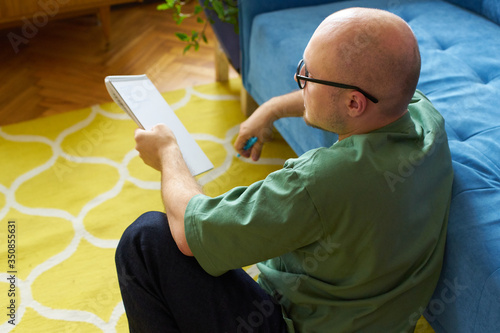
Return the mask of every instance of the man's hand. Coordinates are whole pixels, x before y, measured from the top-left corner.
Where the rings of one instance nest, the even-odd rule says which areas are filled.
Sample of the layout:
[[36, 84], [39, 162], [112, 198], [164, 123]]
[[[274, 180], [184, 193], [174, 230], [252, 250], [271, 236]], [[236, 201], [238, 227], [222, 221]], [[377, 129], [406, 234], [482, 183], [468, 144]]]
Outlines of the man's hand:
[[164, 124], [157, 124], [149, 131], [137, 128], [135, 132], [136, 149], [144, 163], [159, 171], [162, 171], [162, 159], [167, 157], [167, 149], [178, 146], [176, 139], [172, 131]]
[[[273, 98], [263, 104], [245, 121], [240, 126], [240, 131], [234, 145], [235, 149], [244, 157], [250, 157], [255, 161], [259, 160], [264, 143], [271, 141], [273, 134], [273, 123], [280, 118], [287, 117], [302, 117], [304, 113], [304, 102], [302, 92], [298, 90], [291, 93]], [[252, 137], [257, 137], [258, 140], [251, 149], [247, 151], [243, 150], [245, 143]]]
[[[262, 149], [264, 143], [272, 140], [273, 132], [272, 127], [275, 119], [266, 112], [266, 103], [258, 109], [245, 121], [241, 124], [239, 134], [234, 144], [235, 149], [243, 156], [247, 158], [251, 157], [255, 161], [259, 160]], [[248, 150], [243, 149], [246, 143], [251, 137], [257, 137], [257, 142]]]

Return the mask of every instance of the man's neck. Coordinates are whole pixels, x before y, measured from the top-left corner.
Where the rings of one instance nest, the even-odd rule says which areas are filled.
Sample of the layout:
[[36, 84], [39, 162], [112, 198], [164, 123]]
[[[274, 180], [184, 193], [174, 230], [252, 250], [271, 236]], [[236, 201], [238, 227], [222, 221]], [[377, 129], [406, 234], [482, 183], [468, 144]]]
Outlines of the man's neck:
[[349, 137], [353, 135], [365, 134], [376, 130], [386, 126], [398, 120], [406, 114], [408, 111], [407, 109], [399, 115], [392, 117], [387, 117], [379, 118], [375, 121], [365, 121], [352, 128], [350, 131], [343, 133], [338, 133], [338, 140], [340, 141]]

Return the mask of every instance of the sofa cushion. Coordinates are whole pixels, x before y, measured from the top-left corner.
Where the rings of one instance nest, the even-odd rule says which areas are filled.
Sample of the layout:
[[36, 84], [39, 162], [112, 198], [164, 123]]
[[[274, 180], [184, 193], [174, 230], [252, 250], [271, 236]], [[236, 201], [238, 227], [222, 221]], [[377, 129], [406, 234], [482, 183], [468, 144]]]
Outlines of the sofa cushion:
[[[498, 2], [490, 0], [478, 1], [452, 0], [468, 7], [463, 8], [449, 2], [436, 0], [402, 0], [398, 1], [376, 0], [356, 0], [309, 7], [302, 7], [261, 14], [254, 19], [250, 41], [246, 88], [259, 103], [297, 88], [293, 75], [309, 39], [320, 22], [329, 14], [346, 7], [374, 7], [392, 11], [407, 21], [417, 35], [422, 57], [422, 70], [418, 88], [425, 93], [444, 117], [455, 171], [445, 261], [440, 282], [425, 314], [428, 320], [437, 332], [487, 332], [500, 331], [500, 219], [500, 96], [500, 27], [491, 20], [498, 20], [500, 10]], [[279, 120], [275, 126], [299, 155], [312, 148], [331, 145], [336, 139], [336, 135], [307, 127], [301, 118]], [[473, 12], [486, 13], [486, 18]]]
[[457, 5], [475, 12], [486, 17], [499, 24], [500, 24], [500, 2], [497, 0], [449, 0], [447, 1]]

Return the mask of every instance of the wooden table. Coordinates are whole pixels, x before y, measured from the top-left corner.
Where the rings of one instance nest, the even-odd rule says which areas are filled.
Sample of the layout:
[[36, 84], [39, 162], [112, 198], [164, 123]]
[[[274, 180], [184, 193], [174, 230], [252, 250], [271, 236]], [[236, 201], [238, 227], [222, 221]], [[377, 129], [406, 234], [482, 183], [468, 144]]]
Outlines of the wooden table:
[[2, 0], [0, 3], [0, 29], [18, 26], [22, 27], [21, 31], [22, 35], [12, 36], [20, 41], [29, 39], [34, 37], [39, 29], [46, 25], [50, 20], [85, 15], [94, 13], [99, 15], [106, 44], [109, 44], [111, 32], [110, 15], [110, 6], [112, 5], [135, 2], [142, 2], [142, 0]]

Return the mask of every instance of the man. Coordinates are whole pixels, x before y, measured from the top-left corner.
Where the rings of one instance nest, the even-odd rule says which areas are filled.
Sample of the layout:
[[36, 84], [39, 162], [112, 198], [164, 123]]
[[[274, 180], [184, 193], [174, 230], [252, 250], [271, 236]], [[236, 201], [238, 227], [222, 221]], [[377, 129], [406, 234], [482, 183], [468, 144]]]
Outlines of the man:
[[[234, 147], [243, 155], [257, 160], [274, 121], [278, 118], [292, 116], [302, 117], [310, 125], [337, 133], [340, 140], [331, 147], [315, 149], [285, 163], [283, 168], [251, 186], [236, 188], [217, 198], [206, 197], [187, 169], [172, 133], [162, 124], [149, 131], [137, 130], [135, 137], [140, 155], [144, 162], [162, 173], [162, 194], [166, 213], [146, 213], [127, 229], [117, 250], [117, 264], [121, 289], [131, 331], [142, 332], [411, 332], [432, 294], [441, 269], [452, 180], [451, 160], [442, 118], [423, 95], [415, 91], [420, 71], [420, 58], [417, 42], [409, 26], [397, 16], [381, 10], [352, 8], [332, 14], [319, 25], [306, 48], [295, 77], [301, 90], [271, 100], [261, 106], [242, 126]], [[260, 276], [257, 284], [239, 268], [259, 261]], [[243, 150], [244, 143], [254, 135], [259, 139], [249, 152]]]

